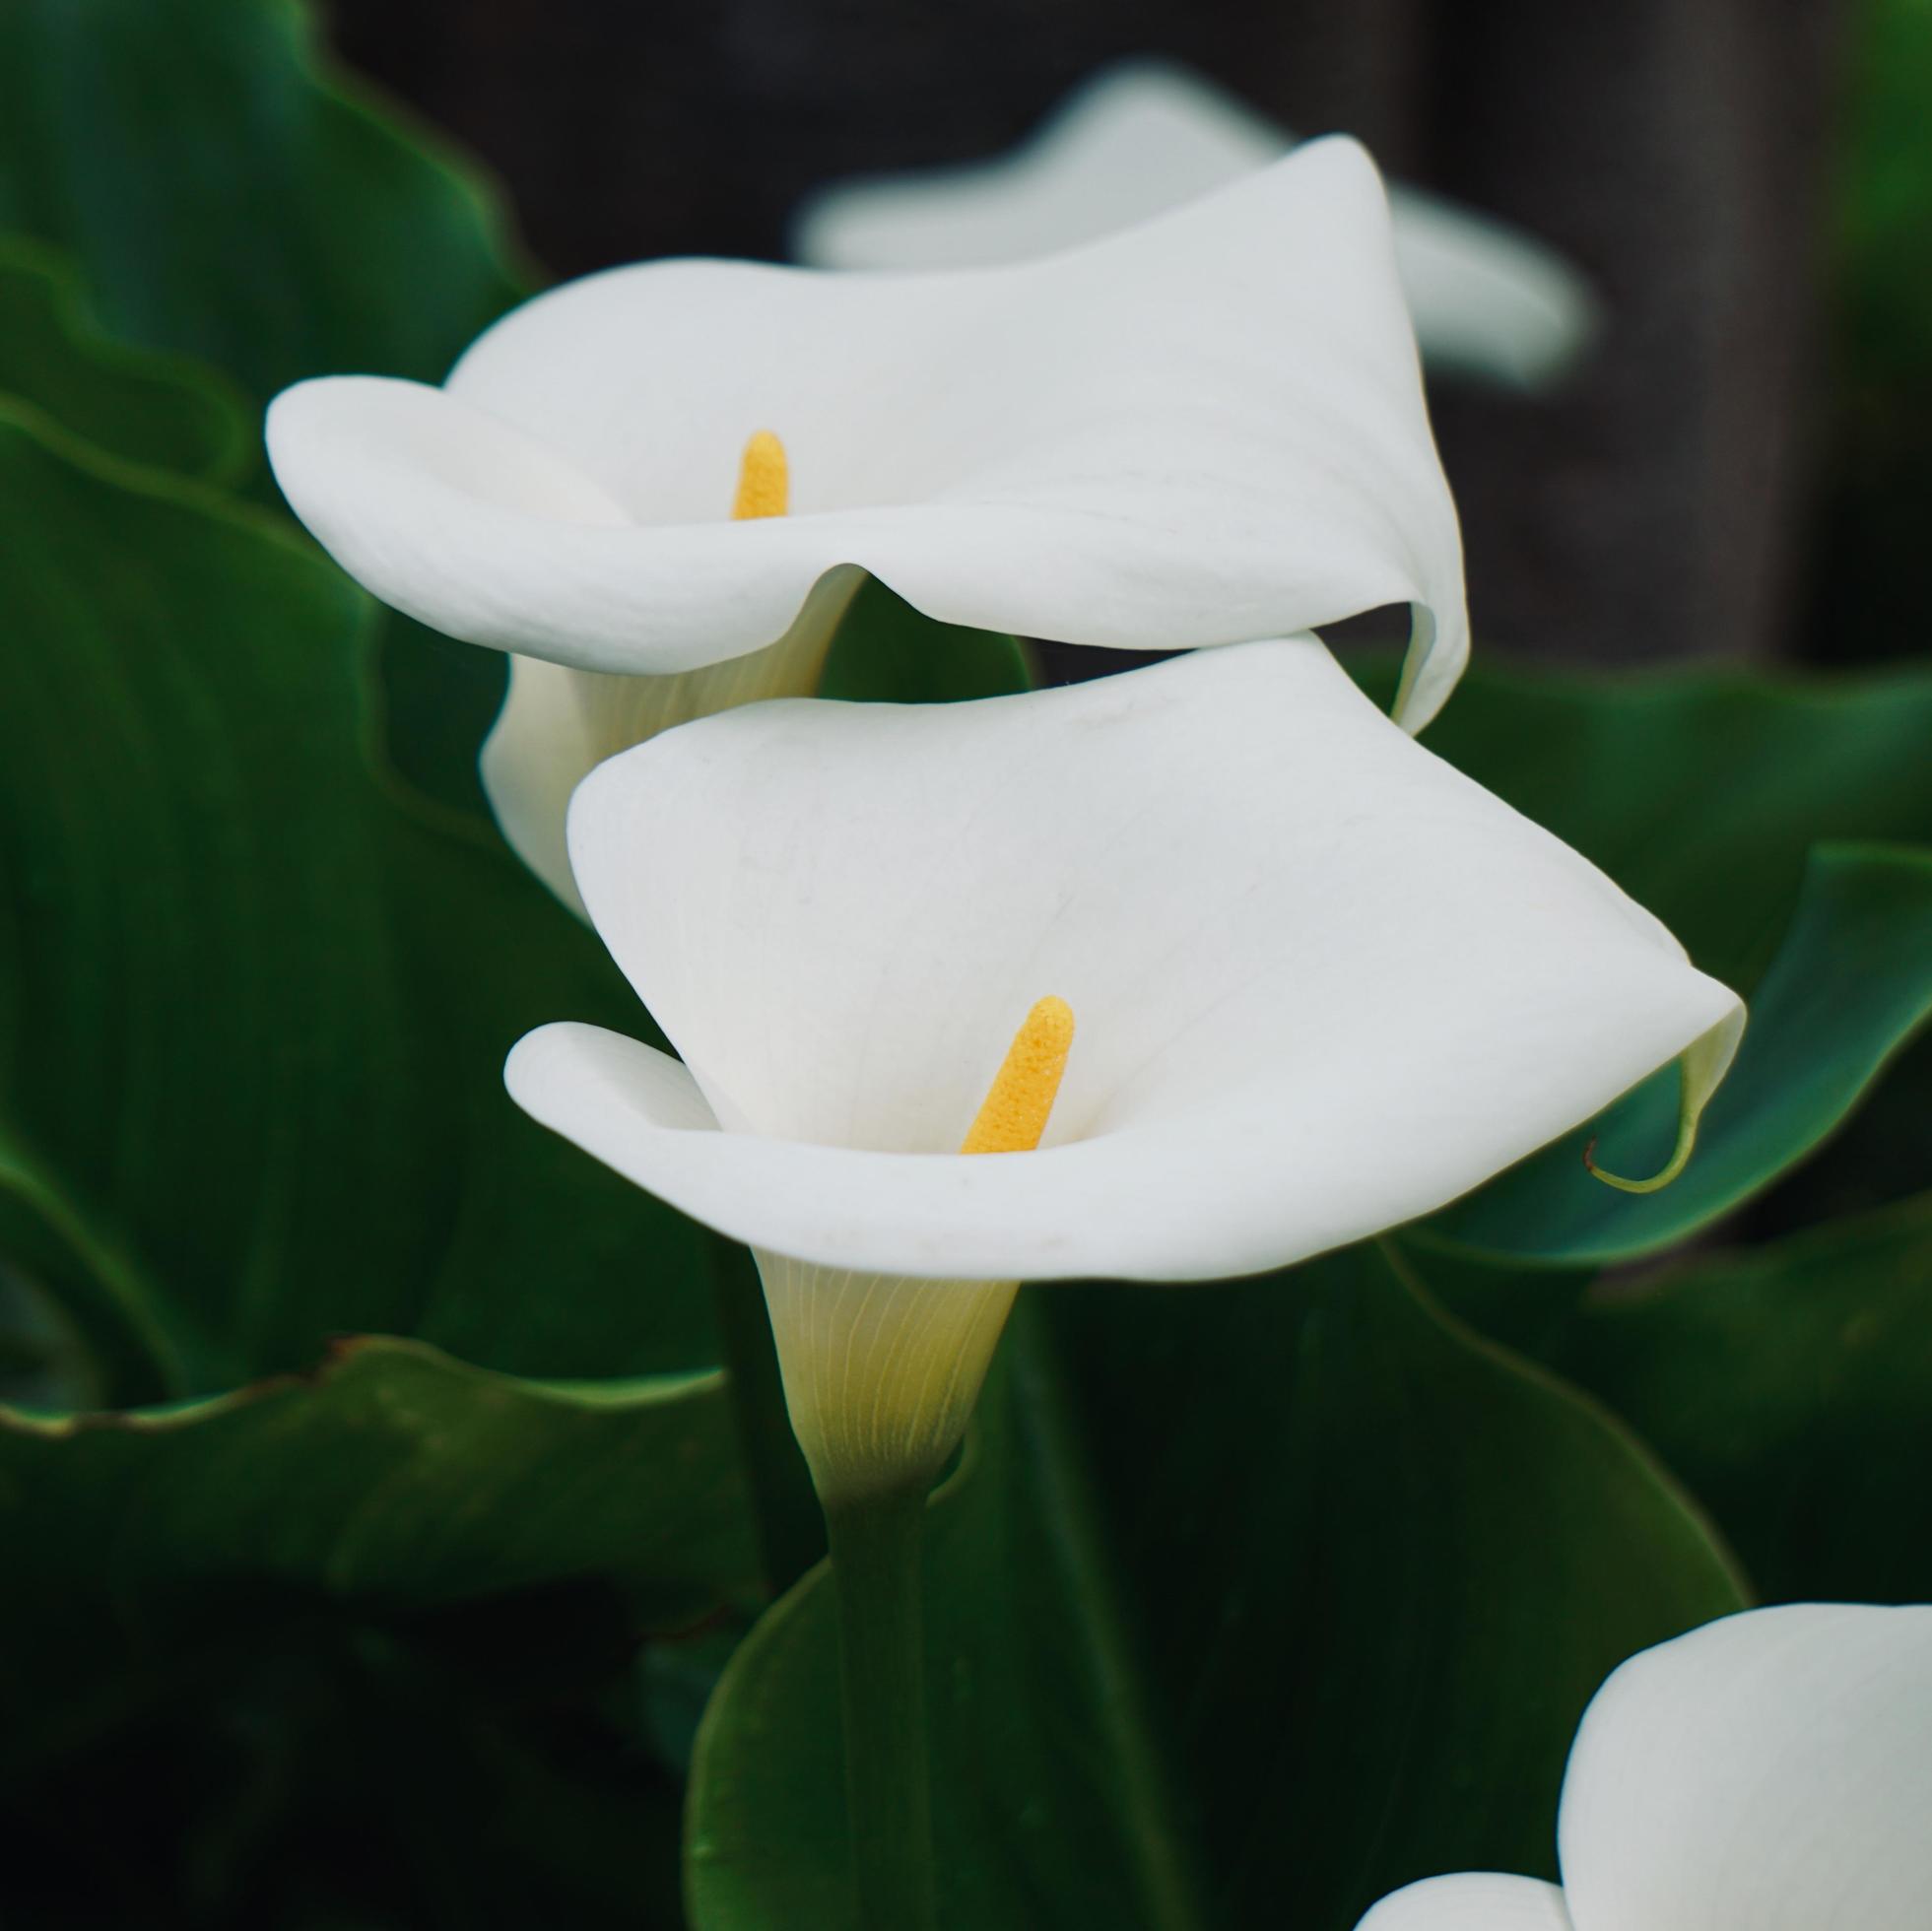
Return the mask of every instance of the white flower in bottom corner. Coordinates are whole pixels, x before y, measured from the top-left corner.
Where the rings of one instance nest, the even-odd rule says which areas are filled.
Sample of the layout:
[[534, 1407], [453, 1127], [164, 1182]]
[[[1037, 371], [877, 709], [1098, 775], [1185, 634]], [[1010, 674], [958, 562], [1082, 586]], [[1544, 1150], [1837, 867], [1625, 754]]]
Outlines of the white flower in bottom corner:
[[[1132, 59], [1101, 70], [1065, 100], [1027, 145], [988, 163], [832, 183], [806, 199], [794, 219], [793, 251], [807, 264], [846, 269], [938, 269], [1025, 260], [1121, 230], [1275, 162], [1295, 144], [1292, 136], [1199, 75], [1173, 62]], [[1597, 331], [1597, 304], [1582, 277], [1551, 249], [1496, 219], [1399, 184], [1390, 191], [1396, 256], [1424, 357], [1434, 367], [1532, 392], [1564, 376]]]
[[1434, 1209], [1569, 1128], [1680, 1054], [1692, 1117], [1730, 1060], [1744, 1016], [1736, 995], [1693, 968], [1670, 934], [1582, 858], [1419, 746], [1366, 699], [1315, 638], [1226, 646], [1082, 686], [951, 705], [897, 706], [783, 699], [684, 725], [599, 766], [575, 793], [568, 832], [576, 879], [596, 928], [684, 1061], [590, 1025], [553, 1024], [522, 1039], [507, 1062], [509, 1091], [528, 1111], [645, 1188], [759, 1252], [794, 1420], [823, 1490], [850, 1489], [944, 1455], [958, 1436], [1019, 1280], [1088, 1277], [1185, 1282], [1276, 1268]]
[[1613, 1673], [1587, 1709], [1568, 1761], [1559, 1821], [1561, 1888], [1524, 1878], [1475, 1873], [1426, 1880], [1383, 1899], [1357, 1931], [1917, 1931], [1932, 1924], [1932, 1606], [1803, 1605], [1740, 1613], [1641, 1653]]

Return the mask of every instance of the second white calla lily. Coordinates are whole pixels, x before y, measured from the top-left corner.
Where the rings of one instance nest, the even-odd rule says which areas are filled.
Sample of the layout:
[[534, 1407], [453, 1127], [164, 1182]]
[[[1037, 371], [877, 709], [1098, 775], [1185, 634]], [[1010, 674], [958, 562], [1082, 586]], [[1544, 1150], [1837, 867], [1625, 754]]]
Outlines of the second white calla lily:
[[[969, 166], [832, 183], [806, 200], [794, 223], [794, 251], [806, 263], [838, 268], [928, 269], [1020, 260], [1051, 252], [1137, 223], [1273, 163], [1293, 146], [1293, 136], [1201, 76], [1173, 62], [1141, 58], [1103, 68], [1061, 103], [1028, 144], [1003, 157]], [[1395, 251], [1424, 356], [1432, 366], [1531, 392], [1562, 378], [1597, 331], [1597, 304], [1582, 277], [1553, 250], [1501, 222], [1414, 188], [1391, 189]]]
[[[919, 1387], [946, 1385], [966, 1328], [991, 1347], [962, 1284], [1010, 1298], [1015, 1281], [1088, 1276], [1184, 1282], [1275, 1268], [1432, 1210], [1553, 1138], [1681, 1053], [1697, 1105], [1724, 1069], [1744, 1019], [1737, 996], [1694, 969], [1668, 932], [1584, 860], [1414, 743], [1363, 697], [1321, 643], [1310, 637], [1210, 650], [1085, 686], [951, 706], [761, 703], [686, 726], [604, 765], [580, 787], [570, 813], [570, 852], [592, 920], [684, 1061], [588, 1025], [548, 1026], [517, 1045], [506, 1073], [518, 1102], [622, 1173], [764, 1255], [794, 1414], [822, 1479], [847, 1480], [878, 1444], [827, 1441], [842, 1423], [805, 1383], [823, 1370], [909, 1428]], [[1047, 996], [1067, 1002], [1078, 1030], [1039, 1152], [976, 1157], [958, 1152], [1019, 1025]], [[948, 1414], [953, 1435], [977, 1385], [977, 1368]]]
[[[290, 504], [338, 561], [380, 598], [455, 638], [520, 653], [509, 706], [485, 771], [511, 839], [561, 884], [560, 801], [593, 762], [656, 727], [754, 697], [812, 690], [842, 606], [867, 572], [944, 623], [1084, 644], [1169, 650], [1279, 635], [1394, 603], [1415, 608], [1413, 663], [1397, 709], [1418, 728], [1445, 699], [1468, 654], [1458, 524], [1431, 435], [1378, 176], [1360, 147], [1329, 140], [1133, 232], [1024, 266], [929, 275], [842, 275], [711, 260], [655, 263], [599, 274], [540, 297], [485, 332], [440, 388], [366, 375], [309, 380], [279, 396], [268, 415], [269, 455]], [[627, 692], [611, 676], [700, 679], [678, 691]]]
[[1932, 1917], [1932, 1606], [1799, 1605], [1734, 1615], [1640, 1654], [1612, 1674], [1585, 1713], [1565, 1776], [1559, 1831], [1563, 1886], [1483, 1872], [1422, 1881], [1381, 1901], [1358, 1931], [1907, 1931]]

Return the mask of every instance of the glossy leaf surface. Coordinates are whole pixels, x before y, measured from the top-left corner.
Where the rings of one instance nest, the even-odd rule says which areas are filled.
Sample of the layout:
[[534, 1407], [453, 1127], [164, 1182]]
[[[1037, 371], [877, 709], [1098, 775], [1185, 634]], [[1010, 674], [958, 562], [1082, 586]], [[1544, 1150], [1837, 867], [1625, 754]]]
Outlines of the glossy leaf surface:
[[[1297, 1925], [1344, 1931], [1383, 1889], [1444, 1867], [1546, 1868], [1562, 1765], [1581, 1706], [1608, 1669], [1632, 1650], [1738, 1604], [1728, 1562], [1652, 1462], [1603, 1412], [1437, 1314], [1376, 1249], [1366, 1247], [1283, 1277], [1228, 1288], [1033, 1290], [965, 1468], [931, 1511], [929, 1574], [943, 1923], [949, 1927], [1045, 1925], [1236, 1926], [1268, 1920], [1295, 1899]], [[700, 1931], [848, 1921], [836, 1738], [836, 1652], [828, 1574], [820, 1569], [766, 1617], [730, 1665], [700, 1740], [688, 1835], [692, 1902]]]
[[1932, 1544], [1922, 1530], [1932, 1430], [1932, 1195], [1753, 1250], [1714, 1255], [1678, 1268], [1636, 1297], [1596, 1300], [1576, 1311], [1542, 1341], [1542, 1353], [1618, 1408], [1719, 1518], [1765, 1600], [1932, 1601]]
[[1659, 1192], [1633, 1197], [1596, 1181], [1582, 1164], [1585, 1144], [1596, 1137], [1595, 1159], [1615, 1172], [1638, 1176], [1662, 1167], [1676, 1136], [1676, 1075], [1670, 1069], [1635, 1090], [1586, 1132], [1560, 1141], [1428, 1223], [1430, 1232], [1482, 1252], [1550, 1264], [1602, 1265], [1662, 1250], [1721, 1219], [1804, 1158], [1842, 1122], [1932, 1011], [1932, 852], [1838, 846], [1816, 854], [1792, 925], [1753, 1000], [1750, 1023], [1734, 1068], [1705, 1112], [1695, 1156], [1683, 1175]]
[[106, 1391], [122, 1400], [217, 1390], [305, 1362], [338, 1329], [413, 1333], [494, 1367], [545, 1375], [632, 1373], [709, 1361], [709, 1256], [696, 1229], [530, 1124], [501, 1092], [501, 1057], [527, 1028], [566, 1013], [636, 1029], [643, 1017], [599, 946], [488, 836], [435, 831], [394, 806], [364, 759], [368, 604], [338, 573], [264, 519], [172, 487], [142, 484], [0, 422], [0, 496], [10, 531], [9, 566], [0, 579], [0, 1242], [72, 1308], [92, 1340]]

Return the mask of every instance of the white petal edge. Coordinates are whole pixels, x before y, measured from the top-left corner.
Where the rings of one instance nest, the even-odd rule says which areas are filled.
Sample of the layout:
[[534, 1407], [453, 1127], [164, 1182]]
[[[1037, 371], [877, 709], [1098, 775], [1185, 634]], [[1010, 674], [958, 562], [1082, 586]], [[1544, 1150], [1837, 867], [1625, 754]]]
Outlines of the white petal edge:
[[[1036, 258], [1158, 215], [1281, 158], [1294, 137], [1189, 68], [1161, 60], [1132, 60], [1105, 67], [1065, 99], [1030, 140], [1005, 156], [980, 164], [833, 182], [807, 197], [793, 219], [791, 252], [807, 265], [849, 270], [954, 269]], [[1390, 192], [1396, 255], [1424, 358], [1437, 366], [1533, 392], [1562, 377], [1599, 331], [1598, 306], [1583, 278], [1550, 248], [1500, 222], [1399, 184]]]
[[[835, 276], [739, 263], [675, 261], [603, 273], [537, 298], [480, 337], [442, 390], [373, 377], [325, 377], [285, 391], [268, 414], [269, 454], [288, 501], [340, 563], [382, 599], [452, 635], [592, 671], [667, 674], [748, 653], [784, 635], [823, 576], [856, 565], [939, 621], [1079, 643], [1168, 650], [1271, 636], [1403, 602], [1416, 612], [1404, 722], [1419, 729], [1452, 689], [1469, 649], [1456, 517], [1431, 435], [1378, 176], [1359, 146], [1332, 138], [1131, 232], [1033, 264], [953, 275]], [[724, 520], [746, 435], [764, 427], [780, 433], [791, 457], [793, 514], [744, 523]]]
[[1742, 1612], [1642, 1653], [1615, 1672], [1589, 1706], [1568, 1764], [1560, 1822], [1562, 1870], [1578, 1931], [1886, 1931], [1928, 1922], [1932, 1900], [1932, 1606], [1808, 1605]]
[[[1281, 1266], [1432, 1210], [1590, 1115], [1658, 1066], [1742, 1019], [1737, 997], [1692, 968], [1666, 931], [1584, 861], [1399, 733], [1312, 638], [1229, 647], [1073, 689], [941, 707], [769, 703], [700, 721], [605, 764], [580, 788], [570, 816], [574, 872], [602, 937], [692, 1068], [589, 1026], [550, 1026], [517, 1045], [507, 1075], [518, 1103], [631, 1178], [731, 1236], [819, 1265], [935, 1279], [1210, 1279]], [[1041, 1152], [976, 1159], [952, 1156], [1020, 1017], [1047, 992], [1069, 999], [1080, 1031]]]
[[567, 804], [578, 782], [601, 762], [668, 728], [738, 704], [816, 692], [833, 633], [862, 577], [852, 570], [823, 579], [786, 636], [765, 649], [687, 672], [658, 676], [629, 676], [576, 670], [513, 652], [504, 703], [481, 750], [480, 776], [498, 825], [517, 856], [573, 913], [588, 918], [569, 869], [566, 832]]
[[1417, 1882], [1377, 1902], [1359, 1923], [1356, 1931], [1573, 1931], [1560, 1888], [1527, 1878], [1487, 1873], [1464, 1873]]

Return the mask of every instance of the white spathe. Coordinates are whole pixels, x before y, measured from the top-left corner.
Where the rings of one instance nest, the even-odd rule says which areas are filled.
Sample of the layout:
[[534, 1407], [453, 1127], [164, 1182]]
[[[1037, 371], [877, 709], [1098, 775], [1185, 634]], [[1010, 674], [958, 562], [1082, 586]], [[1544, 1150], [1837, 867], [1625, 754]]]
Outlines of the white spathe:
[[[807, 197], [793, 221], [793, 253], [808, 264], [845, 269], [941, 269], [1029, 259], [1094, 238], [1167, 210], [1281, 159], [1294, 137], [1207, 80], [1174, 62], [1141, 59], [1107, 66], [1066, 99], [1028, 143], [991, 163], [835, 182]], [[1395, 252], [1424, 355], [1432, 366], [1526, 390], [1542, 388], [1566, 373], [1597, 331], [1597, 305], [1583, 278], [1549, 248], [1495, 220], [1399, 184], [1391, 190]]]
[[656, 676], [580, 671], [520, 653], [511, 654], [506, 699], [481, 750], [480, 776], [500, 831], [524, 863], [572, 910], [586, 917], [570, 869], [566, 838], [566, 811], [574, 787], [598, 763], [676, 725], [745, 703], [783, 697], [810, 697], [817, 689], [837, 625], [862, 577], [853, 569], [824, 578], [786, 638], [767, 648], [693, 670]]
[[[563, 803], [595, 762], [660, 728], [754, 699], [813, 693], [843, 608], [868, 570], [924, 613], [948, 623], [1080, 643], [1168, 649], [1273, 636], [1392, 603], [1414, 606], [1412, 654], [1397, 714], [1419, 729], [1451, 690], [1469, 650], [1457, 521], [1430, 431], [1378, 176], [1355, 144], [1331, 140], [1132, 233], [1024, 266], [929, 275], [842, 275], [721, 261], [670, 261], [606, 272], [542, 295], [485, 332], [440, 388], [370, 376], [322, 377], [285, 391], [268, 412], [268, 452], [289, 503], [341, 565], [384, 601], [452, 636], [515, 652], [507, 703], [484, 756], [483, 779], [508, 840], [567, 902], [578, 902], [564, 855]], [[747, 438], [768, 429], [789, 453], [790, 513], [738, 521], [729, 515]]]
[[[1316, 638], [1232, 645], [1074, 688], [947, 706], [761, 703], [682, 727], [599, 766], [571, 804], [570, 856], [593, 922], [685, 1062], [592, 1026], [556, 1024], [521, 1040], [506, 1068], [511, 1094], [535, 1116], [695, 1218], [767, 1252], [832, 1271], [906, 1279], [894, 1303], [919, 1300], [918, 1279], [995, 1283], [1086, 1276], [1184, 1282], [1275, 1268], [1434, 1209], [1553, 1138], [1690, 1047], [1698, 1102], [1723, 1073], [1744, 1018], [1737, 996], [1694, 969], [1669, 934], [1584, 860], [1413, 742], [1364, 698]], [[1040, 1152], [956, 1155], [1018, 1024], [1047, 994], [1071, 1004], [1078, 1032]]]
[[1482, 1875], [1427, 1880], [1385, 1899], [1364, 1918], [1359, 1931], [1899, 1931], [1932, 1921], [1932, 1606], [1799, 1605], [1737, 1614], [1642, 1653], [1612, 1674], [1587, 1710], [1569, 1759], [1559, 1819], [1562, 1892], [1530, 1881]]
[[1358, 1931], [1575, 1931], [1559, 1887], [1525, 1878], [1489, 1873], [1463, 1873], [1414, 1884], [1380, 1901], [1358, 1927]]
[[[1675, 939], [1587, 861], [1392, 727], [1313, 637], [1207, 651], [1086, 685], [966, 703], [915, 706], [778, 701], [701, 719], [602, 765], [578, 789], [570, 814], [570, 858], [597, 930], [686, 1063], [588, 1026], [546, 1027], [517, 1047], [509, 1072], [517, 1099], [630, 1176], [732, 1236], [824, 1265], [945, 1278], [1196, 1280], [1277, 1267], [1436, 1208], [1583, 1119], [1709, 1034], [1700, 1084], [1715, 1085], [1743, 1019], [1737, 995], [1691, 967]], [[1069, 1002], [1079, 1031], [1042, 1150], [1027, 1156], [954, 1156], [1018, 1025], [1046, 994]]]
[[[931, 275], [840, 275], [720, 261], [672, 261], [605, 272], [539, 297], [485, 332], [441, 388], [359, 375], [299, 383], [271, 406], [267, 440], [278, 480], [299, 515], [345, 566], [385, 601], [452, 635], [586, 670], [633, 674], [685, 672], [771, 645], [792, 631], [821, 580], [856, 565], [940, 621], [1080, 643], [1168, 649], [1277, 635], [1392, 603], [1416, 606], [1418, 651], [1404, 717], [1419, 726], [1448, 694], [1468, 651], [1457, 521], [1430, 432], [1378, 177], [1360, 147], [1332, 139], [1132, 233], [1020, 267]], [[790, 454], [791, 514], [738, 522], [727, 516], [747, 436], [768, 428]]]

